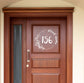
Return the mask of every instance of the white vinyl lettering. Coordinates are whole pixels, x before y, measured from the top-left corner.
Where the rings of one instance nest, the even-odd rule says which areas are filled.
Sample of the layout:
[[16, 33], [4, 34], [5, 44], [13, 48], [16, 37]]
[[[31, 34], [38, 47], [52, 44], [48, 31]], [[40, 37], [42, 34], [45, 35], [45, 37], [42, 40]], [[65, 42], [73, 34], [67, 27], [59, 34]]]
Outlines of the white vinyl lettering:
[[47, 31], [51, 33], [54, 35], [56, 35], [56, 33], [55, 33], [50, 29]]
[[58, 43], [57, 38], [57, 36], [55, 36], [55, 44], [57, 44]]
[[54, 42], [51, 40], [51, 36], [47, 37], [49, 36], [42, 36], [42, 44], [48, 44], [46, 43], [52, 44]]

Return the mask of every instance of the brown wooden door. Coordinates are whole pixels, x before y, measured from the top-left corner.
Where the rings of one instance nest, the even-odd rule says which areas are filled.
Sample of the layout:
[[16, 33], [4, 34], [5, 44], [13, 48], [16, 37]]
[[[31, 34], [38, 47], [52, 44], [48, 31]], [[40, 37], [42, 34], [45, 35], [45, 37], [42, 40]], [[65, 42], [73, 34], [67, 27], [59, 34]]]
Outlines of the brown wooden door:
[[28, 18], [27, 21], [27, 56], [28, 54], [27, 59], [30, 59], [30, 62], [27, 62], [27, 83], [66, 83], [66, 71], [67, 73], [66, 68], [66, 18]]
[[[66, 83], [67, 79], [66, 72], [67, 72], [66, 67], [67, 63], [66, 62], [66, 36], [66, 18], [24, 18], [20, 19], [14, 18], [16, 19], [11, 20], [11, 51], [11, 83]], [[19, 41], [19, 39], [18, 37], [21, 37]], [[17, 40], [17, 41], [14, 40], [18, 39]], [[22, 42], [20, 42], [21, 39]], [[21, 56], [19, 57], [20, 54]], [[15, 31], [14, 29], [15, 27]], [[14, 36], [15, 34], [15, 38]], [[21, 29], [18, 29], [19, 28]], [[21, 54], [20, 53], [21, 51]]]

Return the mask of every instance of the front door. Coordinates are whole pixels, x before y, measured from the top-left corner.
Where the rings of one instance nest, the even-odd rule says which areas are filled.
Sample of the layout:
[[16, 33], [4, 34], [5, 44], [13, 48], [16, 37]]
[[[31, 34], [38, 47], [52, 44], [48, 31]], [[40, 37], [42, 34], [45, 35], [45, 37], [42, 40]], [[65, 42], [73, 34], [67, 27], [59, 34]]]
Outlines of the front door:
[[67, 52], [66, 46], [67, 48], [66, 44], [67, 40], [66, 42], [66, 18], [62, 18], [63, 17], [59, 18], [12, 18], [11, 21], [11, 83], [66, 83], [67, 79], [66, 77], [67, 73], [66, 66], [67, 65], [66, 60], [66, 50]]

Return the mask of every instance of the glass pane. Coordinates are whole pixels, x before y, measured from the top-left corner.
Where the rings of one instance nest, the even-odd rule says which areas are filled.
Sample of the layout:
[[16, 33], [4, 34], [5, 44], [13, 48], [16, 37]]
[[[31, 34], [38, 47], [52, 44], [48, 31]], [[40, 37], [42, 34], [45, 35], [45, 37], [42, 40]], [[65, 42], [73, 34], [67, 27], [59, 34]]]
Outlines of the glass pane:
[[32, 28], [33, 32], [32, 30], [33, 33], [32, 34], [33, 38], [32, 36], [33, 40], [33, 45], [32, 43], [33, 47], [32, 50], [33, 48], [33, 52], [39, 52], [37, 53], [43, 52], [44, 53], [51, 52], [55, 53], [59, 52], [59, 48], [60, 50], [59, 45], [59, 41], [60, 43], [59, 38], [59, 33], [60, 35], [59, 31], [59, 27], [61, 26], [57, 25], [47, 25], [49, 26], [45, 25], [44, 26], [42, 25], [38, 26], [40, 25], [33, 25], [33, 30]]
[[16, 83], [22, 83], [22, 25], [14, 25], [14, 45], [13, 43], [14, 50], [13, 63], [13, 74], [14, 72], [13, 76], [13, 80], [14, 78], [13, 82]]

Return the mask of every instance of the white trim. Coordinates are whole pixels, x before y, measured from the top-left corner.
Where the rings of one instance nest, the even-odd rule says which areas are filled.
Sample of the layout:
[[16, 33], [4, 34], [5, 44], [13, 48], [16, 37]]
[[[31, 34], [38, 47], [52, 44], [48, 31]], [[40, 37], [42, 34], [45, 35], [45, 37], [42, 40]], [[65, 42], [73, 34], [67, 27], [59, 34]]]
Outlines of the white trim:
[[2, 11], [1, 12], [1, 83], [4, 83], [4, 15]]

